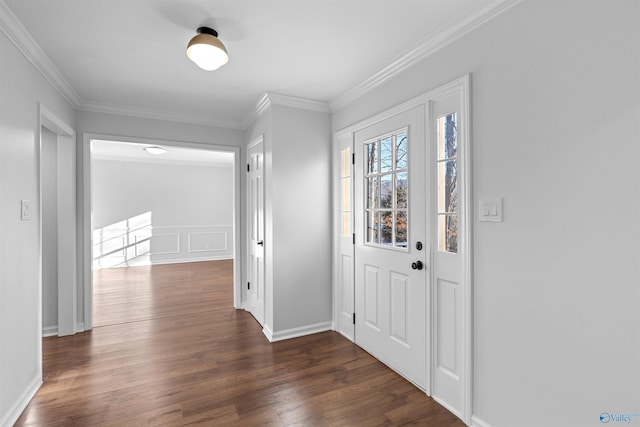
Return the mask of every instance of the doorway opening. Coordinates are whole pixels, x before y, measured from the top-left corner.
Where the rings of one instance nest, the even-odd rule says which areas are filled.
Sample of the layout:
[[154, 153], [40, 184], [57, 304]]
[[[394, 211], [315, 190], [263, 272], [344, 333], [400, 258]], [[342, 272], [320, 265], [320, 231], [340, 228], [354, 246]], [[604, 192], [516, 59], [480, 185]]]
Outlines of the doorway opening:
[[[41, 289], [40, 300], [40, 317], [39, 325], [43, 336], [59, 336], [70, 335], [84, 328], [78, 320], [77, 290], [76, 192], [76, 150], [75, 131], [40, 104], [40, 118], [38, 159], [39, 176], [40, 246], [41, 255], [40, 272]], [[22, 201], [22, 220], [30, 220], [32, 207], [30, 201]]]
[[[238, 176], [239, 148], [164, 141], [114, 138], [92, 135], [86, 137], [83, 149], [85, 218], [91, 218], [85, 224], [85, 283], [89, 288], [85, 305], [85, 317], [92, 327], [131, 322], [192, 312], [211, 300], [200, 297], [193, 301], [184, 298], [191, 286], [202, 287], [224, 278], [233, 288], [234, 299], [228, 302], [229, 307], [237, 307], [239, 262], [238, 251]], [[176, 296], [175, 292], [181, 292], [181, 306], [172, 303]], [[163, 148], [154, 153], [148, 147]]]

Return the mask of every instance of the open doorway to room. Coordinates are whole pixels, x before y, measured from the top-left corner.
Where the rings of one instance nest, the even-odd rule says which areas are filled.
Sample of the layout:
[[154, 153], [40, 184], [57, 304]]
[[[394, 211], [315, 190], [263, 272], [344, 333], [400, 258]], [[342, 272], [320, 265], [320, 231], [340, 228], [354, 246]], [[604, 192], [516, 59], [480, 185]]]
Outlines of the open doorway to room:
[[235, 245], [236, 152], [178, 146], [165, 143], [147, 143], [92, 139], [90, 154], [91, 186], [91, 213], [92, 327], [105, 326], [200, 312], [216, 308], [234, 307], [234, 271]]

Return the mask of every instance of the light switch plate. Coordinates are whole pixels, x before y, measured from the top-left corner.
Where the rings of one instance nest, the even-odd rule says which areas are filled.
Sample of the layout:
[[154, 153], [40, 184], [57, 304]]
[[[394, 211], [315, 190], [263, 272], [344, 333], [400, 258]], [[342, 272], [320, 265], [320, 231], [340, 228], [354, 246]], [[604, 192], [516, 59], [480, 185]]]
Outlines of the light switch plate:
[[494, 198], [488, 199], [480, 199], [479, 204], [479, 222], [502, 222], [503, 200], [502, 198]]
[[26, 200], [21, 200], [21, 220], [23, 221], [27, 221], [31, 220], [32, 216], [31, 207], [31, 202]]

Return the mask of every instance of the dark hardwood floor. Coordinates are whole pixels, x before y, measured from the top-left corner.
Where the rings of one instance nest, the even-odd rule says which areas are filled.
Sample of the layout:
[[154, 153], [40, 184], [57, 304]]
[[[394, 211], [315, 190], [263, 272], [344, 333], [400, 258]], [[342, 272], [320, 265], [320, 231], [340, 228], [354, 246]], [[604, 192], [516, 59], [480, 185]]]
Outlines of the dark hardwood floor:
[[221, 426], [388, 426], [392, 425], [463, 426], [462, 422], [415, 387], [339, 334], [328, 332], [269, 344], [256, 321], [245, 311], [232, 309], [232, 261], [215, 261], [195, 263], [103, 270], [97, 274], [96, 320], [105, 326], [95, 327], [93, 331], [62, 338], [45, 338], [43, 346], [44, 384], [17, 422], [17, 426], [178, 426], [192, 425]]

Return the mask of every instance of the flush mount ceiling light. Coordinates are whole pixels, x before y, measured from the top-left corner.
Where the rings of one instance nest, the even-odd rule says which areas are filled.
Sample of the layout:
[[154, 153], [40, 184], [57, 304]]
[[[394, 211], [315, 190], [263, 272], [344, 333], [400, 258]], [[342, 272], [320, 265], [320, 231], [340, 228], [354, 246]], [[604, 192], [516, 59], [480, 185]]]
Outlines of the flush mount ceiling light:
[[148, 146], [150, 147], [145, 147], [143, 150], [151, 154], [158, 155], [167, 153], [167, 150], [161, 147], [157, 146]]
[[190, 60], [203, 69], [209, 71], [215, 70], [227, 63], [229, 58], [225, 46], [218, 38], [218, 34], [215, 30], [208, 27], [201, 27], [197, 29], [197, 35], [192, 38], [188, 44], [186, 53]]

